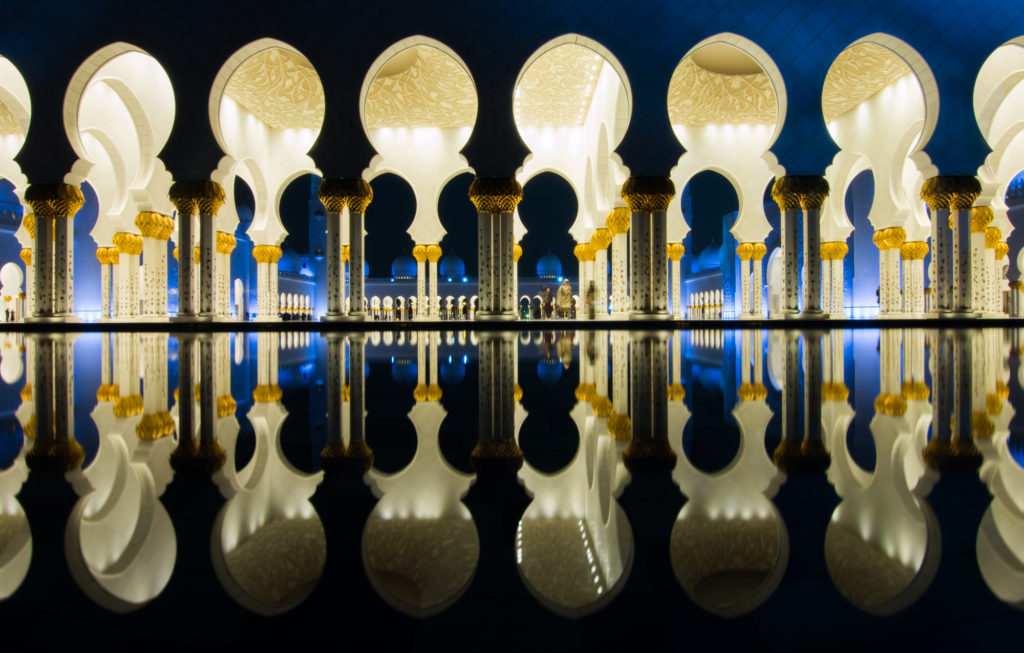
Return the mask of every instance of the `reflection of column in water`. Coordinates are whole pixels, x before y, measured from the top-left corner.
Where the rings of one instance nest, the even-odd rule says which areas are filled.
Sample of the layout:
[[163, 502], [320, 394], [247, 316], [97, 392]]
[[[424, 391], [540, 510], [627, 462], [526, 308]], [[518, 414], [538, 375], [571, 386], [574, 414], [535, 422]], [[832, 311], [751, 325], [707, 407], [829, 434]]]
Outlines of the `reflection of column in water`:
[[961, 332], [940, 332], [935, 335], [931, 353], [932, 357], [933, 403], [932, 436], [923, 452], [924, 460], [931, 468], [944, 473], [973, 472], [981, 465], [981, 455], [972, 441], [970, 377], [971, 353], [968, 339], [972, 335]]
[[782, 439], [773, 453], [773, 459], [777, 466], [788, 474], [812, 474], [821, 473], [830, 466], [830, 457], [821, 438], [821, 358], [820, 333], [810, 332], [805, 338], [805, 377], [804, 390], [805, 420], [803, 438], [798, 430], [800, 394], [799, 375], [799, 336], [791, 332], [785, 334], [784, 381], [782, 404]]
[[630, 346], [631, 440], [623, 454], [625, 463], [631, 471], [648, 470], [668, 470], [674, 467], [677, 458], [668, 443], [668, 362], [666, 336], [661, 333], [641, 333], [633, 337]]
[[478, 407], [479, 421], [479, 440], [471, 454], [471, 463], [477, 472], [516, 470], [522, 465], [523, 456], [514, 438], [514, 380], [515, 333], [479, 333], [479, 383]]
[[30, 469], [68, 471], [80, 467], [84, 459], [84, 451], [74, 438], [73, 335], [66, 334], [57, 336], [43, 336], [36, 339], [34, 356], [35, 382], [33, 389], [35, 401], [36, 435], [32, 448], [24, 458]]

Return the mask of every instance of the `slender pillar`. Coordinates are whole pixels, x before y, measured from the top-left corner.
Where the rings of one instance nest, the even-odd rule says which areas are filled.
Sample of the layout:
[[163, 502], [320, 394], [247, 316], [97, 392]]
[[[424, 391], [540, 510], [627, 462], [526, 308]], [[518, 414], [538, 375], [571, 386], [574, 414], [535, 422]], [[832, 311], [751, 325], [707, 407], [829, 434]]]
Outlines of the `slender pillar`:
[[169, 197], [177, 212], [177, 234], [178, 268], [178, 306], [177, 320], [191, 320], [195, 318], [197, 308], [194, 302], [194, 287], [196, 283], [191, 253], [195, 244], [194, 219], [197, 209], [197, 197], [202, 182], [177, 182], [170, 188]]
[[801, 207], [804, 213], [804, 240], [803, 244], [805, 281], [803, 297], [804, 301], [803, 314], [812, 317], [825, 317], [821, 307], [821, 259], [820, 218], [821, 208], [829, 193], [828, 183], [823, 177], [815, 176], [801, 177], [801, 191], [799, 197]]
[[753, 253], [753, 243], [744, 243], [737, 244], [736, 253], [740, 260], [741, 296], [741, 307], [740, 318], [748, 318], [753, 316], [751, 292], [750, 263]]
[[631, 177], [623, 184], [622, 197], [631, 212], [631, 220], [630, 295], [630, 319], [664, 318], [668, 316], [667, 223], [667, 209], [675, 193], [674, 185], [669, 177]]
[[[115, 248], [99, 247], [96, 251], [96, 255], [101, 267], [101, 319], [106, 319], [112, 317], [111, 296], [111, 267], [112, 261], [120, 255]], [[112, 248], [115, 252], [111, 253]]]
[[799, 183], [792, 177], [782, 177], [773, 183], [772, 196], [781, 213], [781, 242], [783, 261], [783, 302], [782, 313], [786, 316], [799, 314], [799, 265], [797, 245], [797, 221], [800, 209]]
[[[591, 244], [594, 252], [593, 279], [595, 290], [593, 298], [595, 315], [602, 318], [607, 317], [609, 311], [608, 278], [608, 247], [612, 244], [613, 236], [610, 229], [606, 227], [596, 229], [591, 235]], [[583, 297], [586, 289], [581, 286], [579, 294]]]
[[442, 250], [439, 245], [435, 244], [427, 245], [428, 277], [429, 283], [428, 316], [432, 319], [439, 319], [438, 306], [439, 306], [438, 285], [438, 262], [442, 255]]
[[685, 246], [681, 243], [670, 243], [667, 248], [670, 270], [672, 316], [681, 320], [685, 315], [683, 300], [681, 266], [681, 260], [685, 252]]
[[1013, 282], [1009, 286], [1009, 291], [1010, 301], [1004, 304], [1004, 288], [1006, 288], [1006, 257], [1009, 250], [1009, 246], [1004, 240], [995, 245], [994, 250], [995, 266], [994, 293], [995, 310], [1000, 313], [1007, 313], [1012, 316], [1019, 316], [1019, 312], [1014, 309], [1015, 302], [1012, 299], [1016, 293], [1013, 287]]
[[152, 318], [167, 318], [167, 242], [174, 230], [174, 218], [153, 212], [139, 212], [134, 223], [142, 235], [143, 265], [142, 311], [144, 316]]
[[627, 310], [628, 299], [627, 266], [629, 246], [628, 237], [628, 231], [630, 224], [630, 212], [628, 208], [620, 207], [612, 210], [606, 220], [606, 225], [612, 236], [611, 248], [612, 256], [612, 286], [611, 305], [613, 314], [624, 314]]
[[764, 243], [753, 243], [752, 254], [752, 298], [751, 307], [752, 315], [759, 318], [763, 316], [762, 305], [764, 284], [763, 283], [763, 259], [767, 252], [767, 249]]
[[586, 288], [589, 282], [586, 263], [588, 258], [593, 252], [587, 243], [580, 243], [574, 246], [573, 253], [578, 262], [579, 295], [580, 301], [577, 307], [576, 319], [583, 320], [587, 318], [586, 295]]
[[913, 314], [924, 314], [924, 274], [923, 261], [929, 250], [927, 243], [922, 241], [909, 241], [900, 245], [899, 249], [903, 270], [902, 309], [904, 313]]
[[342, 215], [345, 209], [345, 204], [340, 193], [333, 193], [330, 185], [323, 181], [318, 190], [318, 197], [325, 208], [327, 239], [326, 246], [327, 310], [322, 319], [326, 321], [335, 321], [341, 319], [344, 315], [344, 285], [345, 281], [344, 264], [342, 257]]
[[35, 233], [33, 248], [36, 260], [33, 269], [34, 274], [35, 308], [33, 319], [47, 321], [56, 318], [63, 321], [73, 318], [73, 267], [72, 252], [73, 238], [70, 221], [85, 201], [79, 188], [63, 183], [31, 184], [25, 191], [25, 203], [31, 207], [34, 215]]
[[276, 273], [272, 281], [271, 266], [271, 261], [278, 261], [282, 253], [279, 247], [271, 245], [257, 245], [253, 247], [252, 254], [257, 263], [257, 321], [275, 321], [279, 319], [278, 310], [278, 299], [276, 287]]
[[981, 294], [982, 305], [980, 309], [988, 313], [996, 313], [1001, 312], [1001, 307], [997, 303], [997, 296], [1001, 294], [998, 289], [997, 280], [997, 271], [995, 247], [1000, 242], [1001, 232], [998, 228], [989, 226], [984, 233], [985, 238], [980, 277], [983, 290]]
[[513, 294], [515, 298], [517, 311], [519, 306], [519, 286], [518, 279], [519, 275], [518, 264], [523, 252], [521, 245], [519, 243], [515, 243], [513, 247], [513, 263], [514, 267], [513, 280], [513, 285], [514, 289]]
[[349, 317], [353, 319], [362, 320], [366, 318], [364, 303], [365, 288], [364, 271], [365, 254], [364, 249], [364, 217], [366, 209], [373, 199], [372, 189], [366, 181], [360, 178], [352, 181], [352, 190], [348, 197], [349, 217], [349, 235], [350, 257], [349, 268], [350, 306]]
[[230, 295], [231, 291], [230, 284], [231, 273], [230, 264], [230, 256], [237, 244], [236, 238], [230, 233], [217, 231], [216, 238], [215, 274], [216, 313], [219, 318], [225, 319], [230, 317]]
[[121, 318], [131, 318], [139, 315], [139, 278], [140, 258], [143, 248], [143, 239], [140, 235], [128, 232], [119, 232], [114, 234], [113, 241], [115, 246], [119, 252], [117, 271], [117, 316]]
[[427, 308], [427, 268], [426, 264], [427, 258], [427, 245], [420, 245], [413, 246], [412, 254], [417, 263], [417, 272], [416, 279], [417, 283], [416, 302], [416, 310], [415, 315], [416, 319], [425, 319], [428, 313]]
[[[33, 315], [34, 309], [34, 269], [32, 265], [32, 248], [23, 248], [20, 253], [20, 257], [24, 263], [26, 272], [24, 276], [25, 282], [25, 298], [22, 310], [21, 319], [26, 319]], [[29, 235], [34, 239], [34, 223], [33, 225], [33, 232]]]
[[843, 295], [844, 291], [843, 284], [843, 261], [848, 251], [848, 247], [845, 242], [838, 241], [822, 243], [820, 250], [823, 263], [823, 307], [826, 312], [832, 315], [841, 316], [843, 312]]
[[[971, 224], [971, 208], [981, 189], [980, 182], [974, 176], [938, 176], [925, 180], [920, 194], [932, 210], [933, 236], [935, 241], [933, 249], [934, 275], [936, 286], [935, 298], [939, 313], [953, 311], [962, 316], [973, 312], [972, 304], [970, 240]], [[946, 231], [947, 223], [952, 231]]]
[[900, 247], [906, 239], [906, 233], [902, 228], [893, 227], [877, 230], [873, 235], [873, 242], [879, 250], [879, 298], [880, 314], [884, 315], [899, 314], [902, 310], [902, 295], [900, 287]]
[[513, 248], [515, 243], [513, 232], [513, 213], [522, 196], [522, 186], [513, 178], [485, 178], [477, 177], [469, 189], [469, 196], [478, 211], [478, 273], [479, 285], [477, 318], [488, 320], [510, 320], [516, 318], [515, 302], [513, 281], [514, 273]]

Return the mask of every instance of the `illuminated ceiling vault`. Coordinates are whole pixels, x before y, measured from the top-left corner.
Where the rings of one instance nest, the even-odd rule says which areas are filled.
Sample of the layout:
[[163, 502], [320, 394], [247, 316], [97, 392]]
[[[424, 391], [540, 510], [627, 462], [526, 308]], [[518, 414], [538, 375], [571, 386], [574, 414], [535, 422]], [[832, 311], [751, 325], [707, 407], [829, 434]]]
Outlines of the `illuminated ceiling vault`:
[[302, 128], [317, 130], [321, 127], [325, 113], [325, 96], [319, 76], [306, 58], [293, 51], [282, 48], [274, 47], [262, 51], [247, 59], [232, 75], [227, 84], [225, 94], [271, 128], [277, 129]]
[[907, 74], [911, 74], [912, 70], [901, 58], [887, 48], [871, 43], [860, 43], [843, 51], [832, 64], [827, 74], [822, 96], [822, 109], [826, 123], [831, 122]]
[[670, 81], [668, 96], [669, 121], [674, 125], [701, 126], [709, 124], [776, 124], [778, 117], [777, 98], [769, 77], [755, 60], [739, 49], [723, 43], [716, 43], [704, 47], [684, 58], [677, 67]]
[[540, 57], [528, 68], [516, 88], [514, 104], [516, 122], [522, 127], [577, 126], [584, 124], [596, 87], [604, 60], [601, 55], [586, 47], [570, 43], [557, 46]]
[[475, 122], [478, 104], [475, 87], [468, 73], [456, 59], [436, 48], [424, 45], [418, 45], [402, 51], [388, 61], [376, 74], [367, 93], [364, 112], [366, 129], [428, 127], [451, 128], [472, 127]]

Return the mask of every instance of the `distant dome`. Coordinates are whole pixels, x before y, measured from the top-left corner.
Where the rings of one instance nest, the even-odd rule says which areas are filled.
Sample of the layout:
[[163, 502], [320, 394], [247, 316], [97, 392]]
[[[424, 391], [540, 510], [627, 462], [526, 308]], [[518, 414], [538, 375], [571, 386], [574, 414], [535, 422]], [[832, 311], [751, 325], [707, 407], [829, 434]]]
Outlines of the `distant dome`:
[[453, 254], [444, 256], [439, 263], [439, 275], [443, 278], [461, 279], [466, 273], [465, 262], [458, 256]]
[[537, 375], [540, 381], [546, 385], [550, 386], [556, 384], [560, 379], [562, 375], [562, 366], [558, 358], [547, 358], [539, 361], [537, 365]]
[[702, 271], [720, 269], [721, 265], [720, 252], [720, 248], [713, 245], [709, 245], [699, 255], [696, 262], [696, 271]]
[[562, 275], [562, 266], [558, 257], [552, 253], [548, 253], [538, 259], [536, 267], [537, 276], [542, 279], [554, 279]]
[[392, 364], [392, 377], [396, 384], [415, 384], [417, 377], [417, 365], [414, 360], [401, 358], [395, 358]]
[[415, 260], [412, 256], [406, 255], [400, 255], [394, 259], [391, 265], [391, 276], [396, 279], [411, 279], [416, 277], [417, 271], [417, 265]]

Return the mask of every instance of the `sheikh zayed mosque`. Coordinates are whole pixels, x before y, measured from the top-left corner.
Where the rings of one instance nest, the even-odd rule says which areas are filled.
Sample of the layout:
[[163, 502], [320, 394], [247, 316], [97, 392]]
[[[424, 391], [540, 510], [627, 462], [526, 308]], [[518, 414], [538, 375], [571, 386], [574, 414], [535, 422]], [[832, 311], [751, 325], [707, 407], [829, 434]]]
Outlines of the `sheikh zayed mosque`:
[[[202, 4], [94, 6], [41, 2], [20, 10], [0, 28], [0, 293], [8, 322], [139, 321], [438, 319], [513, 320], [534, 297], [521, 258], [529, 229], [518, 208], [533, 179], [551, 173], [569, 184], [577, 206], [567, 228], [576, 261], [567, 266], [579, 319], [954, 317], [1020, 317], [1024, 298], [1022, 244], [1013, 222], [1024, 169], [1024, 11], [1019, 3], [844, 2], [826, 6], [769, 1], [731, 3], [587, 2], [411, 4], [391, 9], [333, 4], [317, 9]], [[387, 237], [406, 266], [404, 274], [367, 270], [366, 235], [374, 229], [375, 185], [390, 174], [412, 189], [413, 206]], [[307, 241], [296, 255], [281, 200], [295, 182], [312, 177]], [[725, 180], [732, 212], [699, 215], [688, 200], [691, 187], [709, 173]], [[443, 267], [453, 236], [469, 234], [476, 251], [460, 251], [463, 284], [453, 290]], [[472, 179], [463, 203], [477, 218], [456, 219], [443, 208], [441, 194], [458, 179]], [[694, 231], [719, 234], [695, 252]], [[48, 45], [30, 36], [45, 29]]]

